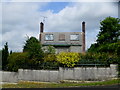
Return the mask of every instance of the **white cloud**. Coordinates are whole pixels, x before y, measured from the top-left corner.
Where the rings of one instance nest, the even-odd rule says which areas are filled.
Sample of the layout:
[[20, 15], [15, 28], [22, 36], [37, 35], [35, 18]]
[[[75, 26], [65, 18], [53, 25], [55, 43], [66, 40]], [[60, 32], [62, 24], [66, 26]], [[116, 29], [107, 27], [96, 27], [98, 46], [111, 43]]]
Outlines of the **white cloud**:
[[28, 35], [30, 34], [31, 36], [30, 32], [35, 33], [34, 35], [33, 33], [34, 37], [36, 33], [36, 37], [37, 35], [39, 27], [37, 26], [40, 24], [36, 24], [39, 22], [38, 17], [39, 19], [39, 14], [38, 10], [42, 4], [30, 3], [3, 3], [2, 6], [2, 11], [3, 9], [2, 14], [3, 16], [2, 17], [3, 21], [1, 22], [3, 23], [2, 26], [3, 27], [2, 30], [3, 37], [2, 41], [3, 39], [3, 45], [6, 41], [10, 45], [10, 49], [13, 49], [15, 51], [19, 51], [21, 49], [23, 42], [23, 41], [25, 38], [26, 34]]
[[81, 25], [82, 21], [85, 21], [86, 23], [86, 34], [87, 46], [85, 47], [89, 48], [90, 44], [93, 43], [99, 31], [99, 23], [101, 19], [102, 21], [105, 17], [110, 16], [118, 17], [117, 16], [117, 6], [114, 5], [116, 4], [110, 3], [80, 3], [76, 2], [78, 3], [73, 3], [73, 5], [66, 6], [66, 7], [57, 13], [53, 13], [52, 10], [44, 11], [40, 11], [42, 7], [46, 5], [46, 3], [3, 3], [3, 17], [2, 15], [3, 21], [3, 44], [7, 41], [9, 45], [10, 49], [11, 49], [14, 51], [22, 51], [22, 48], [24, 44], [25, 38], [26, 35], [31, 36], [33, 36], [37, 38], [39, 37], [39, 23], [43, 20], [43, 16], [42, 18], [41, 15], [46, 16], [48, 17], [45, 20], [45, 31], [52, 32], [50, 31], [57, 32], [72, 32], [76, 31], [80, 32], [81, 30]]
[[96, 39], [96, 35], [98, 34], [100, 25], [100, 20], [102, 20], [109, 16], [117, 17], [118, 13], [117, 7], [116, 5], [118, 4], [110, 3], [97, 3], [93, 2], [95, 3], [77, 3], [74, 5], [65, 7], [65, 8], [58, 13], [56, 14], [51, 14], [47, 16], [49, 16], [46, 23], [46, 30], [44, 31], [52, 31], [57, 32], [62, 31], [66, 32], [73, 31], [71, 32], [75, 31], [79, 31], [77, 32], [81, 31], [81, 25], [82, 21], [85, 21], [86, 23], [86, 34], [87, 32], [86, 40], [87, 44], [86, 49], [87, 47], [89, 48], [92, 42], [93, 43], [94, 43]]
[[[55, 27], [59, 30], [61, 30], [62, 27], [64, 31], [65, 30], [66, 30], [67, 27], [68, 31], [71, 30], [73, 30], [73, 28], [74, 26], [74, 28], [79, 30], [78, 27], [80, 28], [81, 25], [80, 25], [82, 21], [86, 21], [86, 22], [89, 27], [87, 28], [91, 29], [91, 27], [94, 28], [91, 26], [96, 26], [98, 23], [98, 21], [110, 15], [111, 16], [116, 16], [117, 12], [115, 5], [114, 7], [110, 6], [112, 5], [108, 3], [105, 4], [105, 3], [98, 4], [100, 3], [82, 3], [84, 4], [76, 3], [78, 4], [73, 5], [75, 6], [69, 7], [70, 6], [66, 7], [58, 13], [56, 14], [51, 14], [47, 16], [49, 16], [47, 20], [49, 21], [45, 23], [48, 24], [45, 26], [51, 27], [47, 30], [54, 30], [54, 26]], [[59, 26], [59, 28], [56, 27]], [[91, 24], [94, 23], [93, 25]], [[63, 26], [64, 24], [64, 28]]]

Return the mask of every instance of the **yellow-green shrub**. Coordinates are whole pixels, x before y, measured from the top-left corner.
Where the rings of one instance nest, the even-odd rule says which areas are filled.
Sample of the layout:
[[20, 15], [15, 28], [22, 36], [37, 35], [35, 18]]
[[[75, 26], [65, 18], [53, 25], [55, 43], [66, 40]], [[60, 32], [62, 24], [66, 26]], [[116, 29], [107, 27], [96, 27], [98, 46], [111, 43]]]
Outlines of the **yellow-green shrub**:
[[74, 67], [74, 65], [78, 62], [80, 58], [80, 54], [75, 52], [63, 52], [59, 53], [56, 57], [57, 57], [57, 61], [62, 64], [66, 67], [66, 66], [69, 67]]
[[42, 64], [43, 69], [58, 69], [59, 67], [59, 65], [57, 61], [56, 60], [56, 55], [54, 54], [47, 54], [47, 52], [44, 56], [44, 62]]
[[56, 55], [54, 54], [47, 54], [44, 56], [44, 60], [45, 62], [54, 61], [56, 60]]

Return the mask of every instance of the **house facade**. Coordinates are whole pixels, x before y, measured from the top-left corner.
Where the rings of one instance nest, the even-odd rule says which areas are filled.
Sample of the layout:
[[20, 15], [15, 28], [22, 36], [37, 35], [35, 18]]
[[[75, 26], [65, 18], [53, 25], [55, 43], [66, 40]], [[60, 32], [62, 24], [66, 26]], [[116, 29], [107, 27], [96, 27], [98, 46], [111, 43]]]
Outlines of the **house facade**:
[[40, 35], [39, 39], [41, 44], [42, 44], [43, 47], [52, 46], [55, 48], [56, 52], [56, 53], [65, 52], [85, 52], [85, 22], [82, 22], [82, 32], [43, 32], [44, 30], [44, 25], [41, 21], [40, 26]]

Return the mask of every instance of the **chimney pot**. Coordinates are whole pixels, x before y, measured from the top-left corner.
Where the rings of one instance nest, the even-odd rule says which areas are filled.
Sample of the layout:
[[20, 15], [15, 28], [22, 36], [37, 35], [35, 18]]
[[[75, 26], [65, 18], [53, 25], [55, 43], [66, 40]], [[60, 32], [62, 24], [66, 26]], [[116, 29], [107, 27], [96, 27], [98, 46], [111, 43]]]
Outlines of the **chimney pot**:
[[83, 47], [82, 52], [85, 52], [85, 22], [83, 20], [82, 25], [82, 33], [83, 31], [82, 37]]
[[86, 33], [85, 32], [85, 22], [83, 20], [82, 25], [82, 32]]
[[44, 29], [44, 25], [41, 21], [40, 26], [40, 32], [39, 39], [41, 42], [42, 34]]
[[44, 28], [44, 25], [41, 21], [40, 26], [40, 32], [43, 32]]

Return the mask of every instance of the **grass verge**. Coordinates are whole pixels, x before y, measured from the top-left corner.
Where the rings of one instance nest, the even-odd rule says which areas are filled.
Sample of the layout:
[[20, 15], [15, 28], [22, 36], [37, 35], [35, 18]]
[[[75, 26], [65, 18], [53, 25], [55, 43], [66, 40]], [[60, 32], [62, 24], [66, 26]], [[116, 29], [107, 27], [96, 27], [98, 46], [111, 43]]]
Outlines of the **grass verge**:
[[37, 82], [22, 81], [21, 81], [16, 84], [4, 84], [3, 83], [2, 88], [62, 88], [69, 87], [73, 87], [80, 86], [78, 87], [85, 86], [96, 86], [111, 85], [120, 84], [120, 79], [116, 79], [114, 80], [103, 81], [95, 82], [91, 82], [87, 83], [89, 82], [74, 83], [51, 83]]

